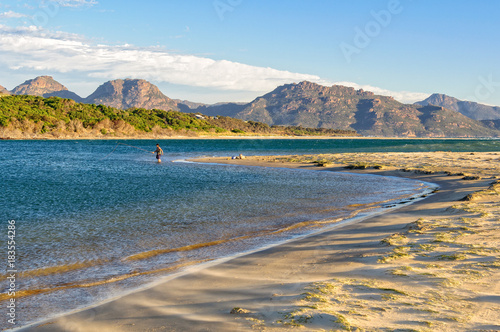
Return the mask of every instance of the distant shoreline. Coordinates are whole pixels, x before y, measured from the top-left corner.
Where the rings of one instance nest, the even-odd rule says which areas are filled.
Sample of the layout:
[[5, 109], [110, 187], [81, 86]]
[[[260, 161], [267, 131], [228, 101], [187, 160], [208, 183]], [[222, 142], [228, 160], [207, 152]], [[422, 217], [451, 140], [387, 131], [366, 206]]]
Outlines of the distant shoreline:
[[345, 139], [368, 140], [500, 140], [498, 137], [371, 137], [349, 136], [269, 136], [264, 136], [260, 135], [256, 136], [245, 135], [239, 136], [208, 136], [176, 136], [154, 137], [74, 137], [63, 137], [59, 138], [55, 137], [20, 138], [0, 137], [0, 141], [45, 141], [68, 140], [101, 140], [105, 141], [118, 140], [168, 140], [183, 139], [188, 140], [211, 139], [218, 139], [222, 140], [227, 139], [323, 139]]
[[248, 135], [236, 136], [214, 136], [209, 135], [205, 136], [179, 136], [145, 137], [79, 137], [73, 138], [69, 137], [59, 138], [9, 138], [11, 137], [4, 138], [0, 138], [0, 140], [33, 141], [39, 141], [48, 140], [52, 141], [57, 140], [101, 140], [105, 141], [114, 140], [160, 140], [183, 139], [190, 139], [194, 140], [201, 139], [349, 139], [362, 138], [364, 137], [350, 136], [259, 136], [252, 136]]

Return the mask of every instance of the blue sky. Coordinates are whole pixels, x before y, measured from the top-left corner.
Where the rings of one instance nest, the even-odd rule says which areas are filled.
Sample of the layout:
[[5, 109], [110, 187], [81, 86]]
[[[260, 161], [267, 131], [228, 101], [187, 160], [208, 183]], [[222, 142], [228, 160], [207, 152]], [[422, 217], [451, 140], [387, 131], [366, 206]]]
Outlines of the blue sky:
[[157, 85], [168, 97], [208, 103], [220, 101], [250, 101], [282, 84], [307, 80], [326, 85], [342, 84], [393, 96], [402, 102], [414, 102], [436, 92], [487, 104], [500, 105], [500, 68], [498, 58], [500, 51], [500, 1], [357, 0], [308, 0], [266, 1], [254, 0], [144, 1], [79, 0], [35, 1], [3, 0], [0, 4], [0, 84], [10, 89], [28, 79], [41, 75], [50, 75], [73, 91], [85, 97], [107, 80], [122, 78], [144, 78]]

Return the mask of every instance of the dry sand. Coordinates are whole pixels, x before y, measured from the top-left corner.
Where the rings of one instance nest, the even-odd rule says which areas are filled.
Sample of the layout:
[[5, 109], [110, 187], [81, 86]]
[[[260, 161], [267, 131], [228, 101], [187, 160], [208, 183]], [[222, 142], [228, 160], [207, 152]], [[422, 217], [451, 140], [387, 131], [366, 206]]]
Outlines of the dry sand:
[[[425, 199], [385, 214], [369, 218], [361, 222], [237, 258], [187, 274], [145, 290], [128, 295], [108, 303], [25, 329], [29, 331], [246, 331], [255, 330], [278, 331], [293, 329], [310, 331], [500, 331], [500, 184], [495, 184], [500, 168], [500, 153], [430, 153], [366, 153], [313, 156], [255, 157], [242, 160], [210, 159], [204, 161], [266, 166], [295, 167], [318, 169], [312, 161], [319, 161], [332, 171], [344, 171], [408, 177], [439, 184], [441, 188], [437, 193]], [[345, 165], [352, 165], [359, 169], [345, 170]]]

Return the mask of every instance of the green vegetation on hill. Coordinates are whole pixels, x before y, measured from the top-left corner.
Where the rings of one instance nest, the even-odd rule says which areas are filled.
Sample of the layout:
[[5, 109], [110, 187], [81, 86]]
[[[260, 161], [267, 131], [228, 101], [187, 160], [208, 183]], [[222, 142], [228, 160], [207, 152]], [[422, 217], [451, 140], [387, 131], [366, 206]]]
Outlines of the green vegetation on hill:
[[174, 111], [165, 111], [156, 109], [148, 110], [140, 108], [133, 108], [126, 110], [122, 110], [102, 105], [78, 103], [70, 99], [64, 99], [56, 97], [46, 98], [34, 96], [5, 96], [0, 99], [0, 136], [13, 138], [74, 137], [132, 136], [163, 135], [168, 136], [209, 134], [232, 135], [236, 134], [285, 135], [356, 135], [355, 131], [347, 131], [327, 129], [273, 126], [253, 121], [246, 121], [224, 117], [211, 117]]

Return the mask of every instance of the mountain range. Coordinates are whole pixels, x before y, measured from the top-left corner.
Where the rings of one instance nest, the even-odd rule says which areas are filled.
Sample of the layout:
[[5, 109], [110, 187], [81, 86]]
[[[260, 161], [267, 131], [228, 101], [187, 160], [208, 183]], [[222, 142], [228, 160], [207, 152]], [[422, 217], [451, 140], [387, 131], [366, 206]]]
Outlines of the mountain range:
[[421, 102], [413, 104], [403, 104], [391, 97], [376, 95], [370, 92], [337, 85], [329, 87], [309, 82], [286, 84], [248, 103], [221, 103], [210, 105], [171, 99], [163, 94], [156, 86], [145, 80], [137, 79], [113, 80], [100, 85], [96, 91], [84, 99], [72, 92], [49, 76], [41, 76], [25, 82], [12, 90], [11, 94], [27, 94], [47, 97], [56, 96], [90, 104], [101, 104], [121, 109], [136, 108], [174, 110], [191, 113], [195, 112], [211, 116], [227, 116], [248, 121], [257, 121], [272, 125], [295, 126], [352, 130], [366, 136], [439, 137], [471, 137], [500, 136], [496, 120], [485, 123], [479, 122], [489, 117], [493, 120], [500, 118], [500, 112], [493, 107], [469, 102], [462, 102], [455, 98], [436, 94]]
[[426, 106], [403, 104], [395, 100], [391, 97], [376, 95], [370, 92], [337, 85], [328, 87], [309, 82], [302, 82], [298, 84], [288, 84], [281, 86], [245, 105], [222, 105], [195, 109], [208, 115], [220, 114], [246, 120], [258, 121], [273, 125], [289, 125], [309, 127], [348, 129], [355, 130], [359, 133], [366, 136], [442, 137], [459, 137], [494, 136], [498, 135], [498, 131], [487, 128], [480, 122], [469, 118], [455, 111], [438, 106]]
[[435, 93], [437, 94], [433, 94], [424, 100], [416, 103], [417, 104], [425, 106], [430, 105], [440, 106], [448, 109], [456, 111], [470, 118], [477, 120], [496, 120], [500, 119], [500, 107], [481, 104], [475, 102], [465, 101], [461, 101], [456, 98], [441, 94]]

